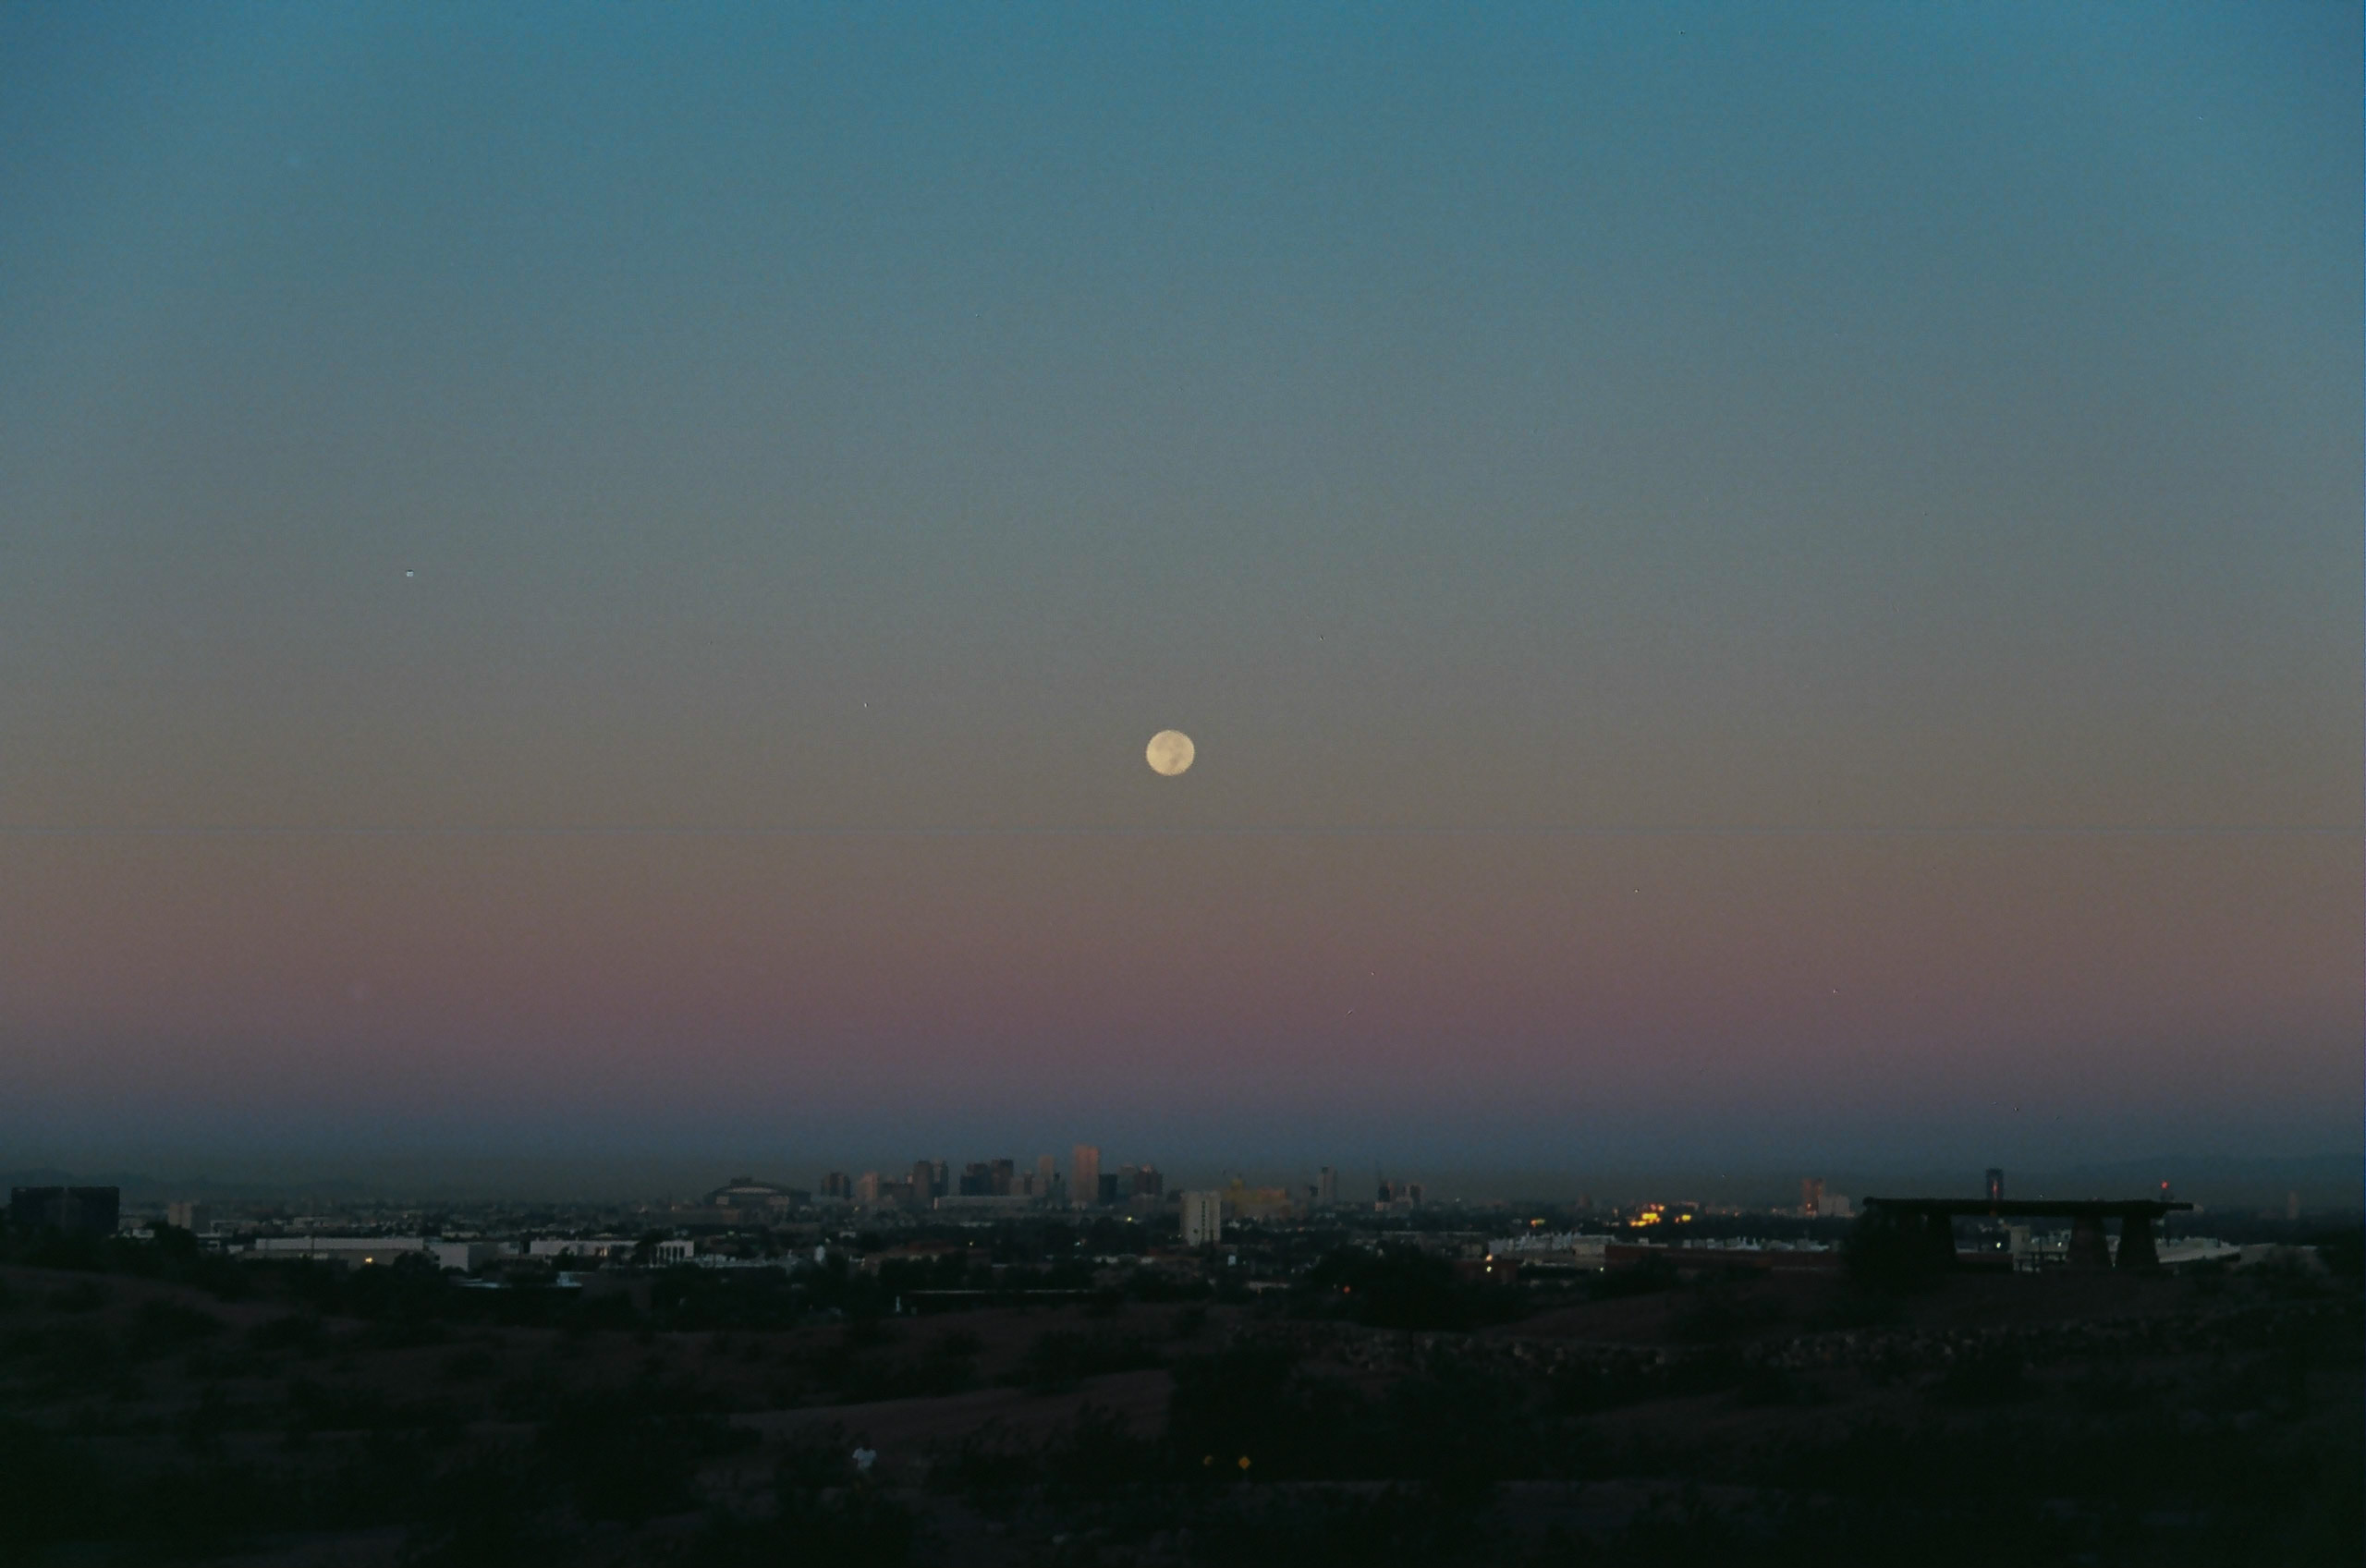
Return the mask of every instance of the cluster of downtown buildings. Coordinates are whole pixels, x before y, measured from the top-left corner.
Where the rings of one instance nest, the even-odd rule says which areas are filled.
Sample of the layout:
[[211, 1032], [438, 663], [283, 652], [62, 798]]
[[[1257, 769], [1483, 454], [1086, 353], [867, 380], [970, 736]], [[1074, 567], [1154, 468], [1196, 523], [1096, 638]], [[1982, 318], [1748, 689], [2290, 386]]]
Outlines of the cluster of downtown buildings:
[[[1217, 1238], [1223, 1217], [1278, 1219], [1343, 1207], [1338, 1170], [1326, 1165], [1299, 1193], [1286, 1187], [1250, 1187], [1238, 1178], [1220, 1190], [1168, 1192], [1164, 1173], [1149, 1162], [1104, 1169], [1098, 1146], [1079, 1144], [1073, 1147], [1065, 1173], [1053, 1154], [1041, 1155], [1028, 1167], [1007, 1158], [967, 1162], [957, 1174], [946, 1161], [917, 1160], [907, 1173], [828, 1172], [817, 1195], [740, 1177], [707, 1197], [708, 1205], [785, 1208], [840, 1204], [871, 1215], [890, 1212], [975, 1215], [1068, 1210], [1121, 1210], [1138, 1214], [1177, 1213], [1188, 1246]], [[1381, 1212], [1419, 1209], [1425, 1196], [1421, 1183], [1379, 1179], [1373, 1208]]]
[[845, 1202], [863, 1209], [937, 1210], [1105, 1208], [1162, 1203], [1166, 1195], [1163, 1173], [1148, 1163], [1103, 1171], [1099, 1148], [1081, 1144], [1072, 1149], [1067, 1173], [1060, 1172], [1055, 1157], [1045, 1153], [1027, 1168], [1007, 1158], [969, 1162], [956, 1174], [946, 1161], [916, 1160], [908, 1175], [871, 1172], [856, 1176], [835, 1171], [823, 1176], [819, 1197], [825, 1202]]
[[[723, 1216], [751, 1219], [805, 1209], [840, 1206], [867, 1217], [931, 1216], [982, 1218], [1100, 1210], [1140, 1216], [1174, 1215], [1185, 1246], [1205, 1245], [1219, 1239], [1226, 1217], [1273, 1220], [1342, 1207], [1338, 1171], [1326, 1165], [1299, 1194], [1284, 1187], [1250, 1187], [1237, 1178], [1222, 1189], [1168, 1192], [1164, 1173], [1148, 1162], [1104, 1169], [1098, 1146], [1080, 1144], [1073, 1147], [1065, 1172], [1055, 1155], [1041, 1155], [1029, 1166], [1007, 1158], [965, 1162], [957, 1172], [945, 1161], [917, 1159], [907, 1173], [826, 1173], [817, 1193], [738, 1176], [694, 1205], [676, 1205], [675, 1217], [683, 1221]], [[1424, 1196], [1421, 1184], [1380, 1180], [1374, 1208], [1384, 1211], [1419, 1208]]]

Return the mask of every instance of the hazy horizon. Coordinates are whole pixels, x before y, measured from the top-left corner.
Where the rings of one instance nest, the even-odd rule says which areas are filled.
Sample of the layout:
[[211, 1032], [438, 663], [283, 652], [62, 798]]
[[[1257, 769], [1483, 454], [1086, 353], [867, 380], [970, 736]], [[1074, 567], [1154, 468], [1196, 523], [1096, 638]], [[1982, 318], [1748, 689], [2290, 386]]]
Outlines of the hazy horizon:
[[[0, 1165], [0, 1179], [126, 1183], [128, 1198], [300, 1202], [308, 1198], [398, 1203], [685, 1201], [742, 1175], [814, 1191], [827, 1171], [899, 1178], [916, 1159], [827, 1157], [738, 1150], [737, 1156], [632, 1154], [616, 1158], [506, 1156], [194, 1158], [140, 1166]], [[1604, 1209], [1653, 1200], [1786, 1208], [1798, 1202], [1800, 1178], [1816, 1176], [1833, 1196], [1979, 1196], [1986, 1167], [1899, 1161], [1778, 1164], [1741, 1161], [1696, 1165], [1601, 1161], [1590, 1165], [1461, 1167], [1400, 1162], [1334, 1163], [1341, 1195], [1350, 1205], [1370, 1201], [1379, 1180], [1421, 1183], [1431, 1206], [1518, 1202], [1567, 1204], [1584, 1198]], [[2177, 1197], [2210, 1209], [2282, 1207], [2288, 1196], [2316, 1210], [2361, 1209], [2360, 1159], [2335, 1153], [2281, 1159], [2159, 1153], [2148, 1158], [2006, 1169], [2008, 1194], [2024, 1197], [2144, 1197], [2168, 1179]], [[1315, 1184], [1323, 1161], [1268, 1154], [1232, 1161], [1104, 1149], [1104, 1171], [1147, 1162], [1159, 1168], [1168, 1192], [1221, 1186], [1236, 1177], [1253, 1188], [1280, 1186], [1299, 1197]], [[1061, 1150], [940, 1150], [957, 1174], [967, 1161], [1010, 1156], [1026, 1171], [1037, 1153], [1054, 1153], [1064, 1174], [1070, 1161]]]

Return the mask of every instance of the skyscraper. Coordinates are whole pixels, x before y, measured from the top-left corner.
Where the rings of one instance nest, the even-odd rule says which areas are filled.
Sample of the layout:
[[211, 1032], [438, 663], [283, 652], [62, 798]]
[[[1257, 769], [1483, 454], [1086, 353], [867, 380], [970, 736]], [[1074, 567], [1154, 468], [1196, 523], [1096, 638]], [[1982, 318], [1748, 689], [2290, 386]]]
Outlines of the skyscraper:
[[2000, 1168], [1989, 1168], [1986, 1172], [1985, 1179], [1987, 1201], [1993, 1206], [2003, 1202], [2004, 1171]]
[[24, 1229], [53, 1227], [68, 1234], [108, 1235], [119, 1227], [120, 1188], [110, 1186], [38, 1186], [12, 1188], [10, 1214], [11, 1222]]
[[910, 1175], [914, 1205], [922, 1209], [928, 1208], [935, 1196], [939, 1196], [936, 1173], [939, 1168], [935, 1162], [926, 1160], [919, 1160], [914, 1162]]
[[1047, 1197], [1052, 1193], [1056, 1174], [1055, 1160], [1053, 1155], [1046, 1154], [1037, 1157], [1033, 1193], [1038, 1197]]
[[1090, 1207], [1098, 1202], [1100, 1191], [1100, 1151], [1098, 1147], [1079, 1144], [1073, 1148], [1069, 1178], [1069, 1191], [1079, 1207]]
[[1338, 1199], [1338, 1184], [1337, 1173], [1334, 1168], [1326, 1165], [1320, 1169], [1316, 1189], [1316, 1201], [1318, 1206], [1325, 1208], [1336, 1207]]
[[1822, 1178], [1801, 1178], [1800, 1186], [1801, 1202], [1800, 1209], [1803, 1215], [1811, 1218], [1817, 1217], [1822, 1211], [1824, 1183]]

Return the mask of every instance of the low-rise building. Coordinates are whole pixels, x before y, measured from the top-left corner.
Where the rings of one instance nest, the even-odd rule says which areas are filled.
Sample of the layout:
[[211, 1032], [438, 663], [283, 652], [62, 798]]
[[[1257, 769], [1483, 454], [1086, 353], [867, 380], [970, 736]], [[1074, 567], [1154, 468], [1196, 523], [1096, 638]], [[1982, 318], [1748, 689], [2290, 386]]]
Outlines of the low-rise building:
[[1533, 1265], [1568, 1267], [1598, 1270], [1604, 1268], [1611, 1238], [1605, 1234], [1571, 1232], [1520, 1234], [1490, 1241], [1485, 1251], [1493, 1257], [1516, 1258]]
[[390, 1265], [405, 1256], [421, 1256], [443, 1269], [472, 1270], [495, 1261], [505, 1253], [500, 1244], [482, 1240], [448, 1241], [411, 1236], [307, 1235], [260, 1237], [238, 1256], [251, 1260], [305, 1259], [364, 1267]]
[[957, 1194], [934, 1198], [933, 1208], [940, 1212], [984, 1215], [1021, 1213], [1037, 1207], [1037, 1199], [1024, 1195]]
[[534, 1237], [525, 1245], [525, 1255], [531, 1258], [555, 1259], [570, 1257], [585, 1260], [628, 1260], [638, 1244], [633, 1238], [612, 1236], [593, 1237]]

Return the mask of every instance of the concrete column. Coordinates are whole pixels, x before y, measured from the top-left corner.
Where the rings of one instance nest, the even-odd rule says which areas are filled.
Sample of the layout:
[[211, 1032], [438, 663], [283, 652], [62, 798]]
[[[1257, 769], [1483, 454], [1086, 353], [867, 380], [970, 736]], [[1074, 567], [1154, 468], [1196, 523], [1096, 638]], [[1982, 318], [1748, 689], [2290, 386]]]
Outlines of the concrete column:
[[1952, 1218], [1945, 1213], [1932, 1213], [1924, 1216], [1925, 1241], [1933, 1256], [1943, 1267], [1953, 1268], [1957, 1263]]
[[2086, 1214], [2075, 1216], [2069, 1243], [2067, 1262], [2069, 1268], [2080, 1270], [2104, 1270], [2111, 1267], [2110, 1248], [2101, 1218]]
[[2120, 1242], [2115, 1265], [2118, 1270], [2154, 1270], [2160, 1267], [2150, 1217], [2140, 1213], [2130, 1213], [2124, 1217]]

